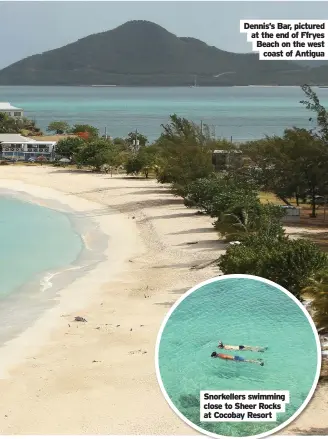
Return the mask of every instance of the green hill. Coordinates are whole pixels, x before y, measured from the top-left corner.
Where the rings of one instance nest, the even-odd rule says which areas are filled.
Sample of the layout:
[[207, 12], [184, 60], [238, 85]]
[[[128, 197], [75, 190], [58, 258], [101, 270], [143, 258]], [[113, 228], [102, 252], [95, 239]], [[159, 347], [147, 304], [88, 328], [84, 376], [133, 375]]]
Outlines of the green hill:
[[110, 31], [91, 35], [60, 48], [31, 56], [0, 70], [0, 85], [103, 85], [107, 84], [126, 85], [192, 85], [196, 74], [198, 85], [293, 85], [311, 82], [308, 68], [304, 68], [296, 63], [284, 61], [260, 61], [257, 54], [239, 54], [224, 51], [193, 38], [180, 38], [156, 24], [145, 21], [130, 21]]

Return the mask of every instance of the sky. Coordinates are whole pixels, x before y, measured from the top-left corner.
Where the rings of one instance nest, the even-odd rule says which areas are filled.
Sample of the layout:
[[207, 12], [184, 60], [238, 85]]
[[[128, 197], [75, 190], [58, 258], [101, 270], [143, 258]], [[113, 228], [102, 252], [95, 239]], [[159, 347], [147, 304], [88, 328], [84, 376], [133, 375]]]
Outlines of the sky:
[[209, 44], [224, 50], [235, 52], [248, 52], [252, 51], [251, 44], [246, 42], [246, 34], [239, 34], [239, 19], [328, 19], [328, 10], [326, 2], [303, 1], [299, 2], [277, 1], [273, 2], [269, 1], [253, 2], [243, 1], [235, 2], [179, 1], [149, 1], [145, 2], [137, 1], [108, 1], [104, 2], [90, 1], [51, 1], [0, 1], [0, 69], [23, 58], [68, 44], [88, 35], [112, 29], [130, 20], [148, 20], [158, 24], [180, 37], [184, 36], [197, 38]]

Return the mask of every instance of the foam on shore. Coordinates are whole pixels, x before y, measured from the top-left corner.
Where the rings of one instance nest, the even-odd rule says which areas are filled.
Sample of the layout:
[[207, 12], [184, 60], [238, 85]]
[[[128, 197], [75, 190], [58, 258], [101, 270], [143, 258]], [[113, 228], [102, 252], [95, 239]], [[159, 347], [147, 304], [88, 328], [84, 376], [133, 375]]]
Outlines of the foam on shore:
[[[68, 313], [75, 309], [77, 304], [80, 309], [97, 296], [97, 290], [105, 281], [109, 281], [112, 275], [121, 268], [129, 253], [126, 246], [120, 246], [121, 252], [114, 243], [118, 237], [118, 222], [109, 220], [115, 217], [115, 212], [98, 204], [52, 190], [30, 185], [15, 181], [0, 180], [0, 189], [2, 193], [22, 200], [26, 202], [34, 203], [65, 213], [69, 218], [75, 231], [79, 234], [84, 244], [78, 258], [71, 264], [56, 271], [43, 273], [1, 301], [0, 318], [3, 323], [0, 333], [0, 378], [7, 377], [9, 371], [14, 365], [23, 361], [27, 352], [31, 354], [44, 344], [52, 329], [64, 323], [60, 317], [63, 313]], [[115, 255], [109, 251], [110, 242], [112, 250], [116, 250]], [[113, 223], [113, 236], [109, 233]], [[106, 219], [108, 224], [104, 224]]]

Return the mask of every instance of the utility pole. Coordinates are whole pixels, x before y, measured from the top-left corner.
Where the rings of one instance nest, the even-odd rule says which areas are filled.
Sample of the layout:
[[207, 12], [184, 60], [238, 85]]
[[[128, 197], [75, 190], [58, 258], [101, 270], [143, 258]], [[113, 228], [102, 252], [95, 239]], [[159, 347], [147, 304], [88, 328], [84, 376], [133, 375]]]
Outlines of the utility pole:
[[200, 124], [201, 134], [201, 143], [203, 146], [204, 142], [203, 129], [203, 121], [202, 119]]
[[138, 135], [138, 131], [136, 128], [135, 133], [135, 140], [133, 140], [133, 144], [132, 144], [134, 152], [136, 153], [138, 150], [139, 144]]

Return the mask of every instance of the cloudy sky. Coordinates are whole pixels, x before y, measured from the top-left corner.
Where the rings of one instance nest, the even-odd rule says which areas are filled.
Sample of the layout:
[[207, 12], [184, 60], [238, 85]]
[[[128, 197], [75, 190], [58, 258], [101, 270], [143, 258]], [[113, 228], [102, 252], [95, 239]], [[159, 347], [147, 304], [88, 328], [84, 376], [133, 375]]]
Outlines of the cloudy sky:
[[0, 1], [0, 69], [27, 56], [65, 45], [90, 34], [112, 29], [130, 20], [147, 20], [155, 22], [178, 36], [188, 36], [197, 38], [209, 44], [225, 50], [237, 52], [251, 52], [251, 44], [246, 42], [246, 34], [239, 34], [239, 19], [328, 19], [328, 10], [326, 2], [307, 2], [269, 1], [255, 2], [241, 1], [237, 2], [175, 1], [164, 2], [158, 1], [141, 2], [137, 1], [106, 2], [86, 1], [35, 2], [25, 1]]

